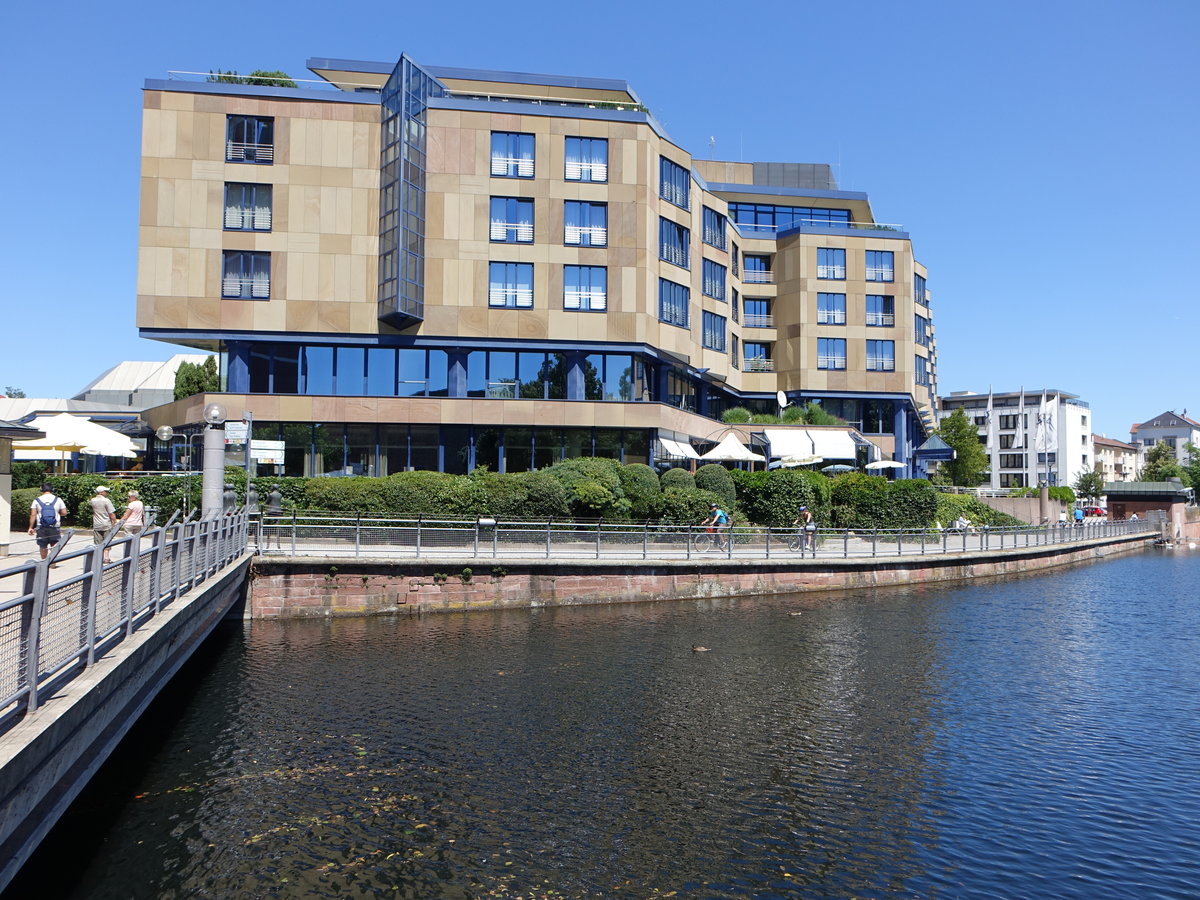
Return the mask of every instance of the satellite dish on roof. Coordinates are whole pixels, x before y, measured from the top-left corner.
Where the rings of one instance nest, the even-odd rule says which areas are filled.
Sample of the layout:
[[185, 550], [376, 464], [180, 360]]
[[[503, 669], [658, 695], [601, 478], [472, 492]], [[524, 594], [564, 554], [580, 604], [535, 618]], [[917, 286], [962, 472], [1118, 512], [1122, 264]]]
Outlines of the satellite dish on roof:
[[789, 404], [787, 396], [785, 392], [780, 389], [777, 393], [777, 398], [778, 404], [781, 409], [786, 408]]

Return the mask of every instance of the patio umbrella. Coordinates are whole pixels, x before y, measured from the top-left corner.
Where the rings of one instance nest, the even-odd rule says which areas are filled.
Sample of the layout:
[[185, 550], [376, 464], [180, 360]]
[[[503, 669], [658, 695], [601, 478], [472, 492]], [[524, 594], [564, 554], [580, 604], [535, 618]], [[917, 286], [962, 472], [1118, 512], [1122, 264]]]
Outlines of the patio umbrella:
[[856, 470], [854, 466], [839, 464], [832, 465], [823, 467], [820, 471], [827, 474], [839, 474]]
[[893, 460], [883, 460], [869, 463], [864, 467], [868, 470], [897, 469], [901, 469], [906, 467], [905, 463], [900, 463]]
[[45, 438], [13, 442], [14, 459], [62, 459], [64, 454], [76, 452], [92, 455], [130, 457], [137, 456], [137, 448], [131, 439], [120, 433], [84, 418], [62, 413], [52, 416], [42, 416], [33, 420], [30, 425], [45, 433]]
[[731, 433], [727, 435], [716, 447], [699, 457], [702, 461], [763, 461], [765, 457], [751, 451], [738, 440], [737, 436]]
[[778, 460], [779, 466], [787, 468], [818, 464], [824, 461], [823, 457], [815, 455], [801, 457], [795, 456], [790, 456], [784, 457]]

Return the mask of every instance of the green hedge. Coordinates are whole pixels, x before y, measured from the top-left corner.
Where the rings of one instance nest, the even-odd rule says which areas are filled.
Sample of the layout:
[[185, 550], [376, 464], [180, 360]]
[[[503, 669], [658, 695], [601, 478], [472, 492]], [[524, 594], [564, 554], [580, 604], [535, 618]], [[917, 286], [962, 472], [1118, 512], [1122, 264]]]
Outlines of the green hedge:
[[1016, 518], [994, 509], [971, 495], [939, 493], [937, 497], [936, 521], [944, 527], [948, 526], [961, 515], [965, 515], [973, 525], [985, 525], [995, 527], [1004, 527], [1017, 526], [1027, 524]]
[[818, 473], [783, 468], [764, 472], [747, 472], [736, 470], [731, 474], [737, 490], [738, 504], [752, 522], [772, 527], [788, 527], [796, 520], [800, 505], [808, 506], [818, 524], [828, 525], [830, 521], [829, 506], [829, 479]]
[[692, 489], [696, 487], [695, 479], [691, 472], [680, 468], [672, 468], [664, 472], [660, 477], [661, 490], [665, 491], [670, 488], [685, 489]]
[[695, 474], [695, 484], [698, 489], [709, 491], [719, 496], [726, 507], [731, 507], [737, 504], [737, 494], [734, 482], [729, 471], [725, 466], [715, 463], [711, 463], [699, 467]]
[[10, 531], [24, 531], [28, 529], [30, 512], [33, 501], [41, 492], [40, 487], [22, 488], [11, 491]]

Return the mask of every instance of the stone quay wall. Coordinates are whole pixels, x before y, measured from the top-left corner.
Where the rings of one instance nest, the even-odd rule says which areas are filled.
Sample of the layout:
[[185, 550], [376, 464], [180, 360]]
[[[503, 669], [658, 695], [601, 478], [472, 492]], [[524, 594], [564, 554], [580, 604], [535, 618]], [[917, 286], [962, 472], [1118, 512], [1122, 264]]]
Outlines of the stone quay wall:
[[954, 582], [970, 579], [1011, 577], [1143, 551], [1156, 535], [1141, 534], [1062, 545], [983, 552], [956, 553], [889, 559], [725, 560], [637, 562], [626, 561], [441, 559], [433, 561], [303, 557], [254, 561], [245, 609], [246, 618], [322, 617], [406, 613], [412, 614], [720, 597], [742, 597]]

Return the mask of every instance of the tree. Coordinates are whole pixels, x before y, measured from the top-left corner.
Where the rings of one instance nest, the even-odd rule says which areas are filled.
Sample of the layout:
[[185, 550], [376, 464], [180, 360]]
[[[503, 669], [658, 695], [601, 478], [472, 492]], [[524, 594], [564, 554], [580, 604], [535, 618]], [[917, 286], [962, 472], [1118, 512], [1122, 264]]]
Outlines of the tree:
[[208, 356], [202, 364], [196, 364], [185, 362], [181, 363], [176, 373], [174, 392], [174, 399], [179, 400], [196, 394], [220, 391], [220, 380], [215, 356]]
[[1175, 450], [1164, 441], [1158, 441], [1146, 454], [1146, 464], [1139, 474], [1139, 481], [1156, 482], [1162, 482], [1172, 477], [1179, 478], [1186, 487], [1190, 485], [1189, 473], [1178, 462]]
[[8, 398], [26, 398], [26, 393], [21, 389], [11, 386], [6, 386], [4, 390], [5, 394]]
[[256, 69], [246, 76], [240, 76], [236, 70], [219, 70], [210, 70], [207, 78], [207, 82], [295, 88], [299, 86], [287, 73], [277, 70], [266, 70]]
[[1190, 481], [1190, 485], [1194, 487], [1200, 486], [1200, 447], [1188, 441], [1184, 446], [1188, 454], [1188, 459], [1183, 468]]
[[1076, 494], [1087, 499], [1096, 500], [1104, 493], [1104, 481], [1101, 473], [1093, 471], [1080, 473], [1073, 486]]
[[953, 414], [942, 421], [937, 433], [956, 453], [955, 459], [941, 463], [938, 472], [944, 472], [952, 485], [972, 487], [980, 485], [984, 480], [990, 464], [990, 460], [980, 442], [976, 427], [967, 417], [965, 411], [961, 408], [955, 410]]

